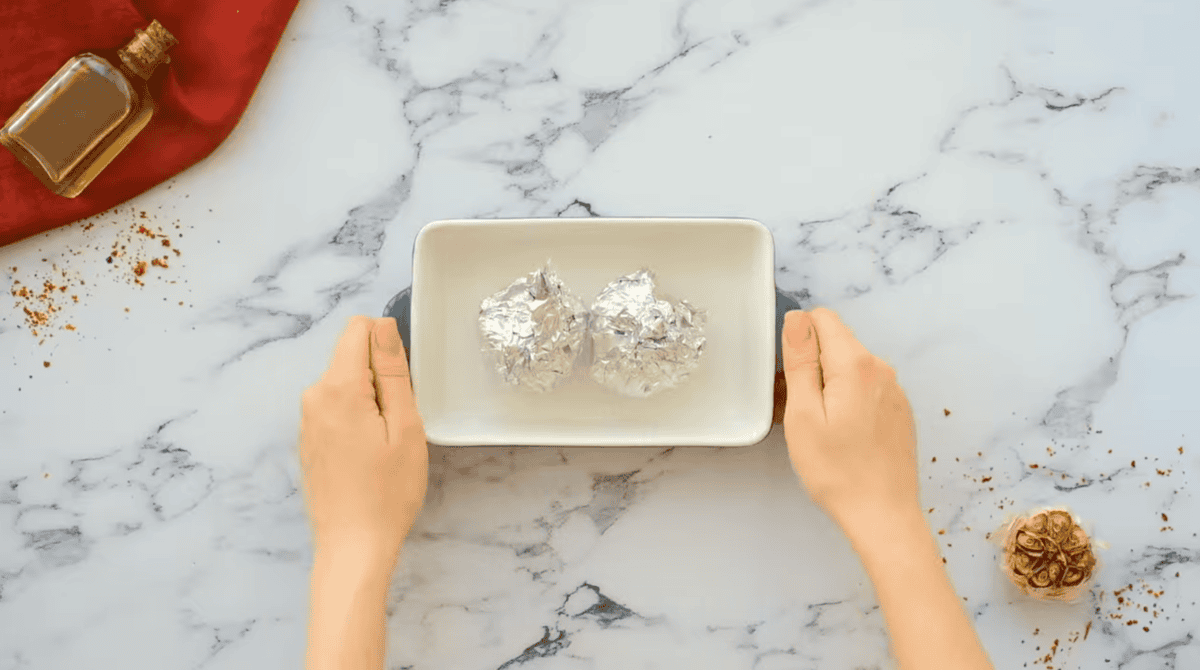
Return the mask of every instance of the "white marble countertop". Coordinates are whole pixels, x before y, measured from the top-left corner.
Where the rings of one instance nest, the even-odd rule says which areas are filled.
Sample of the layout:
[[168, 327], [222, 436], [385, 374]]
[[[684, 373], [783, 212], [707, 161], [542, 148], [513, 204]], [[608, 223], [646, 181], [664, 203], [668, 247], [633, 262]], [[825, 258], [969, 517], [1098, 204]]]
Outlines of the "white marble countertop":
[[[1200, 342], [1200, 97], [1194, 85], [1200, 3], [1176, 1], [872, 0], [622, 2], [303, 0], [245, 117], [225, 145], [193, 169], [116, 210], [0, 250], [0, 273], [15, 294], [0, 312], [0, 668], [300, 668], [304, 644], [310, 545], [294, 454], [300, 390], [318, 376], [350, 314], [376, 314], [409, 281], [412, 239], [424, 222], [455, 217], [696, 215], [756, 217], [775, 233], [778, 285], [810, 304], [837, 308], [869, 347], [894, 365], [918, 415], [923, 500], [956, 584], [998, 668], [1200, 668], [1196, 597], [1200, 583], [1200, 517], [1192, 479], [1198, 458]], [[639, 668], [742, 669], [892, 668], [877, 602], [851, 549], [799, 488], [777, 428], [761, 445], [742, 449], [433, 448], [428, 502], [404, 551], [389, 617], [390, 670]], [[1106, 546], [1095, 588], [1076, 606], [1031, 603], [1006, 584], [987, 536], [1011, 514], [1044, 505], [1069, 505]]]

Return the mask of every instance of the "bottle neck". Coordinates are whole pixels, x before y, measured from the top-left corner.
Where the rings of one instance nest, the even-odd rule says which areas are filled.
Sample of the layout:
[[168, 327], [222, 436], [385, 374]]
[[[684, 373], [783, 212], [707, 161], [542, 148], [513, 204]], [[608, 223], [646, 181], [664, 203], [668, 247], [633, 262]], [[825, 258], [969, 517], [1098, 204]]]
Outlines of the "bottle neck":
[[136, 33], [136, 37], [118, 51], [119, 58], [133, 72], [144, 79], [149, 79], [155, 70], [160, 64], [169, 63], [170, 59], [166, 52], [179, 42], [155, 19], [146, 30], [138, 29]]

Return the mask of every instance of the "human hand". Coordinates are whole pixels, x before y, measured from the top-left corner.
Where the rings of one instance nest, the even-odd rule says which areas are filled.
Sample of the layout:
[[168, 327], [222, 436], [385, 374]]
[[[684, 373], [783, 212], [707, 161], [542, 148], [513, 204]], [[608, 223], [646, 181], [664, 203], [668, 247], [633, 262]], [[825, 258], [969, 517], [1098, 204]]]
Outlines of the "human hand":
[[920, 514], [917, 478], [915, 428], [911, 408], [892, 368], [866, 350], [834, 312], [820, 307], [811, 312], [793, 311], [786, 314], [782, 342], [787, 401], [782, 422], [792, 464], [813, 500], [853, 537], [901, 514]]
[[330, 365], [319, 381], [303, 391], [299, 446], [304, 489], [318, 553], [330, 548], [347, 545], [369, 552], [373, 558], [394, 561], [423, 504], [427, 486], [428, 452], [424, 428], [415, 404], [405, 352], [394, 319], [353, 316], [338, 343]]

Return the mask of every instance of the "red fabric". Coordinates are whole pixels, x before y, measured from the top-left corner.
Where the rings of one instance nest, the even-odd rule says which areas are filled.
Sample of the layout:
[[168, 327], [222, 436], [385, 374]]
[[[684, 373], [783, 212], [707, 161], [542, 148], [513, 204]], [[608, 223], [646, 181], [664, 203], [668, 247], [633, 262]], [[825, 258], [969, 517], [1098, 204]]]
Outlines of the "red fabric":
[[155, 76], [162, 84], [157, 108], [149, 124], [81, 194], [72, 200], [50, 192], [8, 151], [0, 147], [0, 241], [2, 245], [102, 212], [159, 184], [205, 158], [228, 136], [244, 111], [299, 0], [0, 0], [0, 126], [70, 58], [87, 50], [122, 47], [155, 18], [180, 41], [171, 51], [166, 77]]

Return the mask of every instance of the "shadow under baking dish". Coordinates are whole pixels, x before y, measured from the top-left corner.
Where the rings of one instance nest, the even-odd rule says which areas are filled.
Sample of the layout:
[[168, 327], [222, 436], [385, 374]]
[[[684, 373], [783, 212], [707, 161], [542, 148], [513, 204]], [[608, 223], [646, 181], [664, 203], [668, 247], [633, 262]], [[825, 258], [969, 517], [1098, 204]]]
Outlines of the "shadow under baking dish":
[[[775, 365], [775, 297], [772, 237], [762, 223], [741, 219], [591, 219], [462, 220], [433, 222], [421, 230], [414, 246], [411, 331], [413, 385], [429, 441], [444, 445], [673, 446], [743, 446], [759, 442], [770, 429]], [[609, 281], [646, 266], [655, 272], [660, 292], [707, 310], [706, 349], [699, 368], [679, 387], [645, 398], [625, 398], [592, 382], [582, 359], [572, 377], [550, 393], [534, 393], [505, 384], [482, 353], [477, 319], [481, 300], [550, 260], [566, 284], [588, 304]]]

